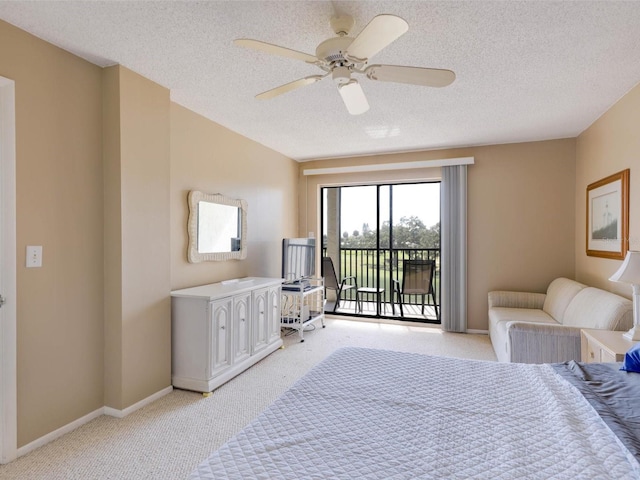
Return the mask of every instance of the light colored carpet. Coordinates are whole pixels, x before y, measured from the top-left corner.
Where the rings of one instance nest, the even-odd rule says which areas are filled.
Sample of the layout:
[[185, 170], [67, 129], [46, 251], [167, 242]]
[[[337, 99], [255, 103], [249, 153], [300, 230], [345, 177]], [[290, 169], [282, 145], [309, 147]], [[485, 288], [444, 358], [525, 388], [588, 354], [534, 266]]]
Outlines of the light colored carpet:
[[[389, 324], [327, 318], [325, 329], [319, 328], [304, 334], [305, 342], [300, 344], [297, 333], [284, 336], [285, 348], [277, 351], [218, 389], [207, 399], [199, 393], [177, 390], [122, 419], [102, 416], [7, 465], [0, 465], [0, 478], [28, 480], [111, 479], [184, 479], [200, 462], [253, 419], [308, 370], [336, 349], [345, 346], [358, 346], [482, 360], [496, 360], [488, 336], [480, 335], [444, 333], [438, 327]], [[314, 415], [311, 407], [308, 415]]]

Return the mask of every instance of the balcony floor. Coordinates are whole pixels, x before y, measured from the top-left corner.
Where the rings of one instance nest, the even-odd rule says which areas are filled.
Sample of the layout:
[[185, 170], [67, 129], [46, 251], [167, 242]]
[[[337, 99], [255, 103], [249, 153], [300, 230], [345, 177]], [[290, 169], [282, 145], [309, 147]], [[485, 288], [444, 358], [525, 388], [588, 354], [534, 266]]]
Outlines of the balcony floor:
[[[424, 310], [424, 316], [421, 312], [422, 305], [403, 304], [404, 317], [400, 316], [399, 306], [395, 304], [395, 314], [390, 302], [382, 302], [380, 316], [384, 318], [401, 319], [416, 321], [428, 321], [432, 322], [437, 321], [434, 307], [429, 305], [425, 305]], [[327, 302], [326, 308], [325, 312], [339, 314], [365, 316], [369, 317], [377, 315], [376, 310], [376, 302], [370, 301], [362, 301], [362, 312], [356, 309], [356, 302], [352, 300], [342, 300], [335, 312], [332, 312], [333, 306], [333, 302]]]

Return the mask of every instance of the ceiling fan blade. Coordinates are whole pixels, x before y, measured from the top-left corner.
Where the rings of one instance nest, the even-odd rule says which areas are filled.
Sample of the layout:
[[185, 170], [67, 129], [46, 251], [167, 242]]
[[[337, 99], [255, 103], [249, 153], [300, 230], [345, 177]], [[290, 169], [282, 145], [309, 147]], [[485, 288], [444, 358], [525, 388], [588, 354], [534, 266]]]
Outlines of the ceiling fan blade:
[[314, 75], [312, 76], [306, 77], [283, 85], [256, 95], [256, 99], [264, 100], [273, 98], [277, 96], [291, 91], [301, 87], [315, 83], [319, 81], [327, 75]]
[[283, 47], [252, 39], [237, 39], [233, 41], [236, 45], [261, 51], [272, 54], [300, 60], [311, 63], [314, 63], [318, 61], [317, 57], [312, 55]]
[[411, 84], [432, 87], [444, 87], [449, 85], [454, 81], [456, 77], [454, 72], [450, 70], [415, 67], [387, 65], [371, 65], [365, 69], [365, 74], [369, 79], [381, 81]]
[[348, 111], [352, 115], [359, 115], [369, 110], [369, 104], [359, 83], [355, 80], [352, 80], [347, 83], [338, 85], [338, 89]]
[[374, 17], [369, 23], [358, 35], [349, 46], [344, 55], [348, 58], [357, 63], [364, 63], [371, 58], [381, 50], [390, 44], [402, 35], [408, 30], [408, 23], [403, 19], [393, 15], [384, 14]]

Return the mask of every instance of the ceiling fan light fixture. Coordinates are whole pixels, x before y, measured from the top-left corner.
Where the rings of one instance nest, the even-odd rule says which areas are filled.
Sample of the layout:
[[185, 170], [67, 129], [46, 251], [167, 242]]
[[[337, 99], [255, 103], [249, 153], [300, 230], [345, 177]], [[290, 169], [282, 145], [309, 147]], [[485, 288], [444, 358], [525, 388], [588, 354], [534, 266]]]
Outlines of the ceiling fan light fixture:
[[364, 113], [370, 109], [369, 104], [359, 83], [355, 80], [352, 80], [347, 83], [338, 85], [339, 92], [347, 108], [348, 112], [352, 115], [358, 115]]
[[431, 87], [444, 87], [455, 81], [455, 73], [449, 70], [385, 64], [369, 65], [369, 59], [407, 32], [408, 24], [404, 19], [390, 14], [381, 14], [373, 18], [354, 39], [348, 35], [354, 24], [353, 17], [346, 14], [338, 14], [331, 19], [331, 26], [338, 36], [327, 39], [317, 46], [315, 56], [306, 53], [257, 40], [243, 38], [234, 40], [235, 45], [303, 61], [314, 65], [322, 70], [325, 74], [305, 77], [258, 94], [255, 99], [270, 99], [313, 83], [330, 75], [338, 90], [350, 114], [357, 115], [365, 113], [370, 107], [362, 89], [356, 80], [351, 78], [353, 74], [364, 74], [369, 80], [399, 83]]
[[333, 68], [332, 73], [332, 78], [335, 83], [339, 85], [348, 84], [351, 80], [351, 70], [347, 67], [342, 66], [338, 66]]

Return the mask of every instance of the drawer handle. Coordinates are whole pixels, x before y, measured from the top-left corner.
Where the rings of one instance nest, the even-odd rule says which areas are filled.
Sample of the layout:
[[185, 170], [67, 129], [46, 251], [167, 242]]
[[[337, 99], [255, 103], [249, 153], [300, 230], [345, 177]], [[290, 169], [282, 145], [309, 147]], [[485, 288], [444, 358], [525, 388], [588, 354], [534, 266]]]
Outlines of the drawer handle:
[[225, 327], [223, 324], [221, 327], [221, 330], [224, 330], [225, 328]]
[[593, 360], [595, 357], [594, 352], [590, 352], [590, 356]]

